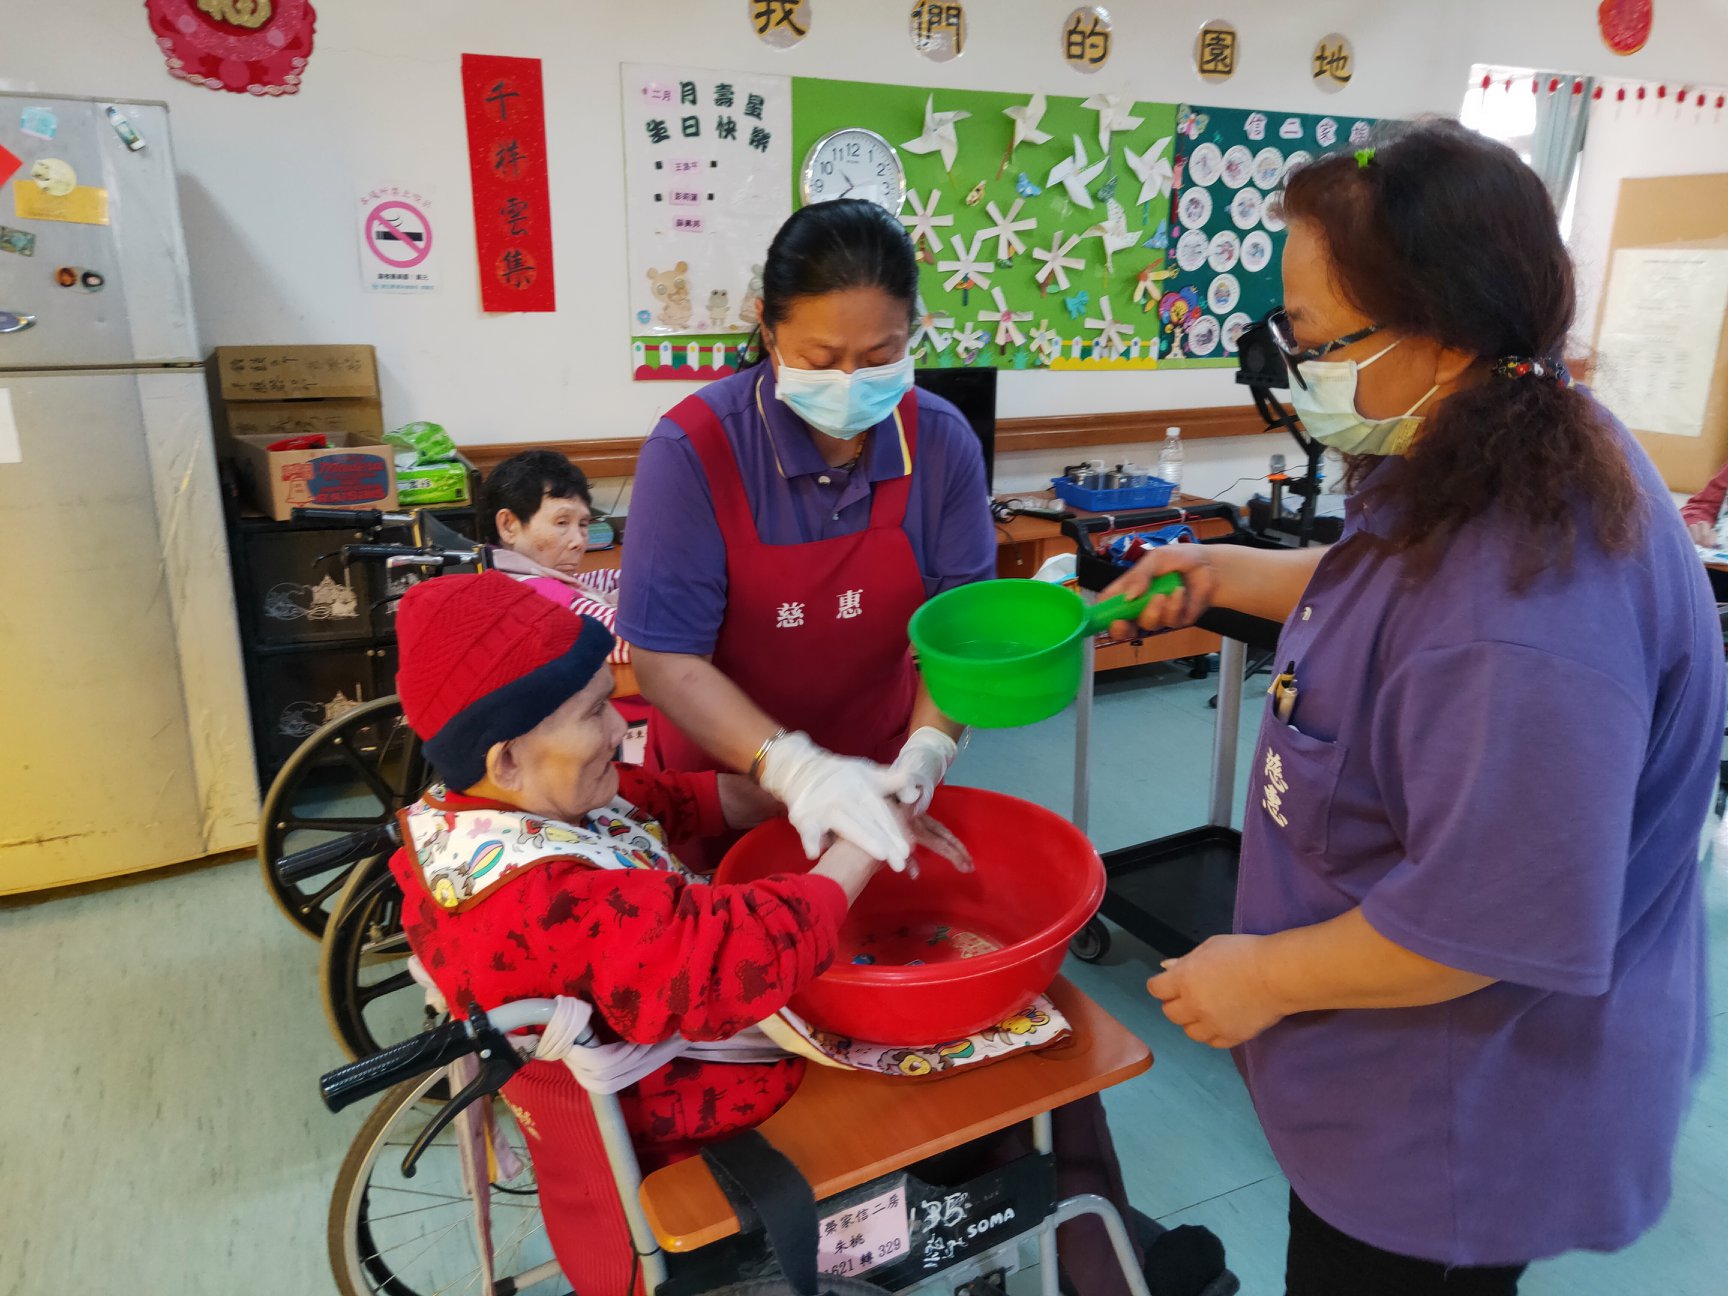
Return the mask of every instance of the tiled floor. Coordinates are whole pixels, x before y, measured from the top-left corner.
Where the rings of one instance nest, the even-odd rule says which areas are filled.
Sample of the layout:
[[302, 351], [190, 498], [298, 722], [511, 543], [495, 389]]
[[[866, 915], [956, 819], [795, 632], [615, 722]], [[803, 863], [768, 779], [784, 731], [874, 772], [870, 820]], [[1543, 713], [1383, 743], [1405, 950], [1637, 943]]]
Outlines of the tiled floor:
[[[316, 994], [316, 947], [278, 915], [249, 861], [66, 898], [0, 908], [7, 1018], [0, 1076], [10, 1097], [0, 1112], [0, 1296], [89, 1291], [304, 1296], [331, 1290], [324, 1243], [329, 1184], [362, 1114], [328, 1115], [315, 1094], [317, 1074], [338, 1060]], [[1280, 1292], [1285, 1189], [1227, 1056], [1194, 1045], [1163, 1020], [1142, 988], [1156, 955], [1120, 933], [1108, 963], [1067, 969], [1093, 996], [1149, 1040], [1157, 1060], [1151, 1074], [1109, 1095], [1113, 1126], [1136, 1204], [1167, 1223], [1200, 1221], [1221, 1234], [1248, 1296]], [[1094, 740], [1091, 832], [1105, 850], [1190, 827], [1204, 819], [1213, 715], [1205, 705], [1213, 687], [1163, 669], [1101, 689]], [[1574, 1256], [1535, 1267], [1523, 1288], [1533, 1296], [1714, 1296], [1728, 1289], [1728, 1066], [1718, 1061], [1705, 1077], [1680, 1150], [1675, 1203], [1657, 1229], [1629, 1251], [1613, 1257]], [[1067, 715], [1025, 731], [978, 735], [955, 772], [958, 780], [1009, 791], [1066, 811], [1071, 788], [1072, 720]], [[1711, 877], [1716, 1001], [1728, 979], [1728, 878]], [[1245, 716], [1241, 761], [1246, 762], [1255, 720]]]

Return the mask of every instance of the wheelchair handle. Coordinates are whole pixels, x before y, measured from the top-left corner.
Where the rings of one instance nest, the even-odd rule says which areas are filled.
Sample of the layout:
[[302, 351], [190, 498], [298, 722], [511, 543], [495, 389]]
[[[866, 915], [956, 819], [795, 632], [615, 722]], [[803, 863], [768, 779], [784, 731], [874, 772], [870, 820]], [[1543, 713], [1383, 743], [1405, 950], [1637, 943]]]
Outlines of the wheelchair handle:
[[291, 520], [298, 523], [313, 523], [318, 522], [350, 525], [364, 529], [374, 528], [388, 524], [398, 525], [411, 523], [415, 515], [405, 512], [388, 512], [376, 509], [353, 509], [310, 506], [301, 506], [291, 510]]
[[277, 875], [284, 883], [296, 883], [394, 848], [401, 843], [398, 825], [392, 820], [377, 827], [330, 840], [283, 857], [277, 864]]
[[324, 1074], [320, 1080], [320, 1093], [328, 1109], [334, 1112], [364, 1098], [381, 1093], [398, 1084], [437, 1069], [470, 1054], [480, 1052], [499, 1065], [491, 1070], [513, 1072], [519, 1064], [513, 1045], [504, 1037], [509, 1033], [533, 1025], [544, 1025], [551, 1017], [556, 1002], [549, 999], [526, 999], [502, 1005], [488, 1014], [471, 1005], [468, 1019], [445, 1023], [377, 1053]]

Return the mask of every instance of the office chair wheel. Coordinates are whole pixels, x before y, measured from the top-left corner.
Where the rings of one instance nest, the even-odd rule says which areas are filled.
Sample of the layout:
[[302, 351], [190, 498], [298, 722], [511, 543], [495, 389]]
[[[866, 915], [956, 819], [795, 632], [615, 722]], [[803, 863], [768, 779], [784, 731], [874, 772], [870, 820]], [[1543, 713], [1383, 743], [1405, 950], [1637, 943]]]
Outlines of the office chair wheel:
[[308, 849], [337, 842], [342, 837], [386, 825], [400, 808], [419, 795], [431, 777], [417, 738], [407, 724], [398, 697], [388, 696], [362, 705], [323, 726], [305, 740], [273, 780], [260, 814], [258, 859], [268, 892], [290, 920], [314, 938], [322, 937], [332, 902], [345, 885], [352, 864], [345, 864], [300, 882], [283, 880], [279, 871], [282, 861]]
[[1075, 957], [1086, 963], [1097, 963], [1107, 955], [1111, 947], [1112, 939], [1108, 928], [1100, 917], [1092, 917], [1070, 941], [1069, 952]]
[[[455, 1125], [445, 1128], [422, 1155], [412, 1179], [402, 1177], [401, 1164], [405, 1151], [438, 1110], [435, 1094], [446, 1086], [443, 1070], [391, 1089], [363, 1123], [338, 1174], [328, 1216], [327, 1243], [334, 1279], [342, 1296], [414, 1296], [478, 1290], [481, 1279], [473, 1221], [474, 1203], [463, 1187]], [[495, 1291], [558, 1292], [569, 1288], [560, 1282], [542, 1220], [534, 1174], [523, 1136], [506, 1103], [489, 1097], [494, 1123], [521, 1161], [520, 1174], [488, 1183]]]

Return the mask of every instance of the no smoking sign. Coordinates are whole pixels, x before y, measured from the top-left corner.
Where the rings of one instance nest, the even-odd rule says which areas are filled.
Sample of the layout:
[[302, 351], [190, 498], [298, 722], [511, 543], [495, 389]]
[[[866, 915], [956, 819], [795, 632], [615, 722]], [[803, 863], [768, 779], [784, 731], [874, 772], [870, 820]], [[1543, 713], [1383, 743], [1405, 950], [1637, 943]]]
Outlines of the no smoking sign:
[[426, 291], [437, 287], [433, 266], [434, 229], [430, 212], [433, 203], [423, 194], [393, 186], [380, 186], [360, 196], [359, 256], [362, 285], [369, 291], [390, 292]]

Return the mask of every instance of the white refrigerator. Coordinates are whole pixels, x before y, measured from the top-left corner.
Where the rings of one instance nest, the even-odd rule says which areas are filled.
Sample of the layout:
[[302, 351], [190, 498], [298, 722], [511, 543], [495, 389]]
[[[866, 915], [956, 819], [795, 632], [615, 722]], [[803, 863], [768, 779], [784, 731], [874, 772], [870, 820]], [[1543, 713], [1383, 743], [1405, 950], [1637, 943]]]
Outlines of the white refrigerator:
[[[255, 839], [257, 803], [246, 696], [204, 380], [198, 350], [166, 104], [0, 93], [0, 143], [24, 164], [0, 189], [0, 582], [0, 750], [0, 895], [151, 869], [246, 845]], [[32, 195], [17, 192], [43, 159], [69, 165], [78, 185], [106, 191], [107, 224], [41, 219]], [[63, 188], [63, 167], [40, 168]]]

